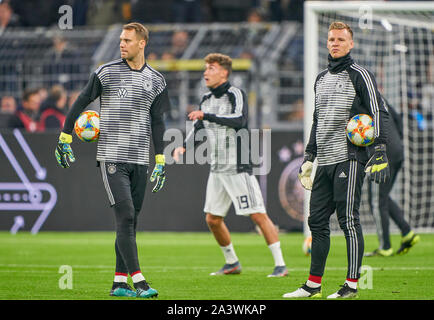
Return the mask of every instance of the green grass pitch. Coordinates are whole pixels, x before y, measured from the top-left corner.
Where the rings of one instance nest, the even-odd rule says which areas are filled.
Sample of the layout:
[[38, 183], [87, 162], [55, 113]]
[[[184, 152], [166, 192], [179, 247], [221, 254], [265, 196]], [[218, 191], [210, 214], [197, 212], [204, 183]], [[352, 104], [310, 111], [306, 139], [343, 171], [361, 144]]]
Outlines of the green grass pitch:
[[[178, 233], [138, 232], [137, 237], [140, 263], [145, 276], [159, 292], [159, 300], [280, 300], [284, 293], [294, 290], [307, 280], [310, 261], [302, 252], [303, 235], [299, 233], [281, 234], [280, 238], [285, 260], [289, 269], [289, 278], [266, 278], [273, 268], [272, 256], [262, 237], [254, 233], [232, 233], [232, 240], [244, 271], [239, 275], [212, 277], [209, 273], [218, 270], [224, 263], [222, 253], [210, 233]], [[13, 235], [7, 232], [0, 232], [0, 300], [82, 300], [133, 299], [137, 298], [113, 298], [108, 295], [114, 276], [114, 244], [115, 234], [111, 232], [44, 232], [34, 235], [24, 232]], [[364, 289], [359, 289], [359, 299], [374, 300], [386, 299], [391, 300], [434, 299], [434, 287], [429, 279], [434, 279], [434, 234], [421, 234], [421, 241], [404, 256], [363, 258], [363, 266], [370, 268], [372, 274], [365, 273]], [[344, 236], [331, 237], [331, 247], [323, 280], [323, 297], [335, 292], [345, 280], [347, 262]], [[70, 266], [72, 288], [62, 289], [60, 284], [65, 283], [61, 266]], [[365, 251], [370, 251], [378, 246], [376, 235], [365, 235]], [[400, 236], [394, 235], [391, 240], [395, 250], [399, 247]]]

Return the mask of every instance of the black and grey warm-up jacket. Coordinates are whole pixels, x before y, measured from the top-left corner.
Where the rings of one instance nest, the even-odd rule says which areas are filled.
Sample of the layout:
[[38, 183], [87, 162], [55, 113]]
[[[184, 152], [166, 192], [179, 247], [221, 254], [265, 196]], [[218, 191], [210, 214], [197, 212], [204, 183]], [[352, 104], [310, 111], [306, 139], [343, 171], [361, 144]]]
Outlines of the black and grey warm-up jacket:
[[216, 88], [212, 89], [202, 97], [199, 107], [204, 113], [204, 119], [195, 121], [194, 128], [188, 133], [183, 148], [187, 148], [191, 145], [197, 146], [201, 141], [197, 137], [199, 131], [203, 129], [209, 146], [209, 153], [211, 171], [216, 173], [233, 174], [244, 172], [252, 173], [250, 153], [250, 143], [248, 133], [248, 108], [247, 97], [244, 91], [232, 85], [228, 81]]
[[165, 128], [163, 114], [171, 108], [165, 79], [162, 75], [146, 63], [140, 70], [132, 69], [124, 59], [118, 59], [102, 65], [91, 75], [87, 84], [73, 105], [66, 118], [63, 132], [70, 134], [73, 130], [75, 121], [82, 111], [96, 98], [100, 97], [100, 134], [97, 149], [97, 160], [101, 161], [149, 165], [150, 144], [151, 136], [156, 154], [162, 154], [165, 146], [163, 139]]
[[346, 137], [346, 126], [350, 118], [358, 114], [368, 114], [373, 118], [375, 127], [375, 138], [374, 145], [387, 143], [387, 128], [388, 114], [385, 108], [374, 77], [371, 72], [354, 62], [349, 54], [343, 57], [334, 59], [329, 55], [329, 61], [328, 68], [320, 73], [316, 79], [314, 88], [315, 92], [315, 106], [313, 118], [313, 123], [308, 144], [305, 151], [318, 159], [318, 165], [327, 165], [339, 163], [351, 159], [355, 159], [363, 164], [368, 161], [368, 151], [366, 147], [358, 147], [352, 144]]

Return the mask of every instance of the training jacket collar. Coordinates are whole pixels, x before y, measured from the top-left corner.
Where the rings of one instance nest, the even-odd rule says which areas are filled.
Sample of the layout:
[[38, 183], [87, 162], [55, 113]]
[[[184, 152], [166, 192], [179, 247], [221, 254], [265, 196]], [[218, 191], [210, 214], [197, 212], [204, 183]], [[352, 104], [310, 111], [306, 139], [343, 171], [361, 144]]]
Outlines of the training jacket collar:
[[231, 85], [230, 84], [228, 80], [227, 82], [226, 82], [215, 88], [210, 88], [211, 93], [217, 98], [220, 98], [223, 94], [227, 92], [227, 91]]
[[342, 71], [352, 64], [353, 60], [349, 52], [348, 54], [342, 57], [338, 58], [332, 58], [330, 54], [328, 56], [328, 62], [329, 62], [327, 67], [330, 73], [336, 74]]

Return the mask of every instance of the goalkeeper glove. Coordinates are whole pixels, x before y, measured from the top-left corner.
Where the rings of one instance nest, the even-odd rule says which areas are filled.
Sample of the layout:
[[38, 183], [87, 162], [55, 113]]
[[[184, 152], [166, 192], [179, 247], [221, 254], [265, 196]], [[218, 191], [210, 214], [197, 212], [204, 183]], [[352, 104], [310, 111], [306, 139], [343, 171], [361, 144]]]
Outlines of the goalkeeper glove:
[[68, 159], [71, 163], [72, 162], [76, 161], [72, 150], [70, 146], [70, 144], [72, 141], [72, 136], [63, 132], [61, 132], [55, 152], [55, 155], [58, 163], [61, 167], [65, 168], [69, 168], [70, 166]]
[[386, 144], [381, 144], [374, 147], [374, 153], [369, 160], [365, 167], [365, 172], [370, 176], [370, 180], [379, 183], [385, 183], [390, 177], [390, 172], [387, 155], [386, 154]]
[[155, 193], [162, 189], [163, 186], [166, 178], [165, 175], [165, 156], [162, 154], [157, 154], [155, 157], [156, 163], [150, 179], [151, 182], [154, 182], [157, 178], [157, 182], [152, 191], [154, 193]]
[[300, 168], [298, 175], [298, 177], [303, 187], [307, 190], [312, 190], [312, 187], [313, 183], [311, 177], [311, 175], [313, 167], [314, 155], [306, 153], [303, 163]]

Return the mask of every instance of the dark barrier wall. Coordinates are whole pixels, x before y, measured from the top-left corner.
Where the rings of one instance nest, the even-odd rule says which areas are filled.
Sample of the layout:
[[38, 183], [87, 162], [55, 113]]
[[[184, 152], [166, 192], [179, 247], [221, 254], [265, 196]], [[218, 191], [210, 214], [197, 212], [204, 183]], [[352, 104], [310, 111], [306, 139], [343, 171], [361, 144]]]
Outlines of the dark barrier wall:
[[[54, 154], [58, 133], [27, 134], [17, 131], [1, 131], [0, 141], [0, 229], [15, 231], [85, 231], [114, 230], [114, 219], [96, 163], [96, 144], [81, 142], [75, 138], [72, 147], [77, 159], [69, 169], [60, 168], [56, 162]], [[209, 171], [209, 165], [177, 165], [167, 166], [167, 179], [164, 188], [156, 194], [151, 193], [151, 184], [148, 180], [148, 188], [139, 220], [138, 230], [155, 231], [207, 231], [203, 210], [206, 184]], [[301, 230], [300, 210], [303, 200], [298, 185], [293, 183], [303, 151], [302, 132], [272, 132], [271, 171], [265, 178], [258, 176], [261, 186], [264, 187], [268, 213], [275, 224], [286, 231]], [[232, 207], [226, 219], [230, 231], [254, 231], [254, 226], [250, 219], [236, 216]], [[149, 169], [150, 174], [154, 164]]]

